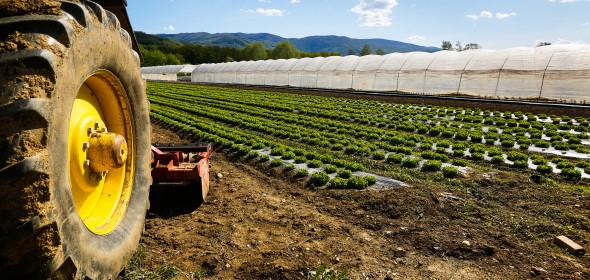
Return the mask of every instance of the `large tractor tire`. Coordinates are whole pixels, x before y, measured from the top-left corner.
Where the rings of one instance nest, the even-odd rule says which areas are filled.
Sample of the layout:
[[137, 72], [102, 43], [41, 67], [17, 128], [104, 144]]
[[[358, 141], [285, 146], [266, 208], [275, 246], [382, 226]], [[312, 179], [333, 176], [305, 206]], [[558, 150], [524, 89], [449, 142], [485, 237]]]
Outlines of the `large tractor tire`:
[[147, 207], [150, 181], [150, 137], [149, 110], [145, 92], [145, 83], [140, 74], [138, 54], [132, 50], [129, 34], [121, 28], [116, 16], [90, 1], [16, 0], [2, 0], [0, 6], [0, 276], [4, 279], [35, 279], [39, 278], [76, 279], [114, 279], [125, 267], [137, 246], [142, 232]]

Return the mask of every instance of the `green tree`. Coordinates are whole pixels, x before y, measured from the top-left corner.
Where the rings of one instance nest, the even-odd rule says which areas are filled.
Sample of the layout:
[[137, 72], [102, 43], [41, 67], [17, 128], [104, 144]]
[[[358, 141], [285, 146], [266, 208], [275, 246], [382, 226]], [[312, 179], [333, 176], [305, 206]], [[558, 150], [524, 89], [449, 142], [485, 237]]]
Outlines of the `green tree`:
[[160, 50], [154, 46], [145, 47], [140, 45], [140, 50], [143, 56], [144, 60], [142, 63], [142, 66], [149, 66], [172, 65], [176, 65], [184, 63], [184, 59], [181, 55], [172, 53], [165, 53]]
[[455, 50], [457, 50], [459, 52], [463, 50], [463, 49], [462, 45], [460, 41], [457, 41], [455, 45]]
[[468, 45], [467, 43], [463, 49], [464, 50], [476, 49], [480, 49], [482, 48], [479, 44], [475, 43], [468, 43]]
[[146, 47], [140, 46], [140, 50], [143, 56], [143, 59], [142, 66], [151, 66], [164, 65], [166, 60], [165, 56], [164, 58], [164, 53], [157, 49], [155, 46], [151, 47]]
[[349, 49], [348, 51], [348, 55], [356, 55], [356, 51], [353, 49]]
[[385, 55], [385, 51], [381, 48], [378, 48], [375, 53], [377, 55]]
[[277, 44], [277, 45], [272, 52], [272, 58], [275, 59], [281, 59], [300, 58], [301, 56], [300, 52], [290, 41], [286, 40], [288, 41], [281, 42]]
[[263, 43], [259, 42], [249, 44], [241, 50], [242, 56], [242, 60], [264, 60], [268, 59], [268, 54], [265, 47]]
[[300, 54], [302, 58], [304, 57], [309, 58], [322, 57], [336, 56], [340, 56], [342, 55], [338, 52], [301, 52]]
[[453, 50], [453, 47], [450, 41], [443, 41], [441, 47], [444, 50]]
[[166, 64], [169, 65], [179, 65], [184, 63], [184, 59], [181, 55], [173, 53], [169, 53], [171, 54], [166, 54]]
[[372, 54], [372, 50], [368, 44], [365, 44], [362, 49], [360, 53], [360, 56], [363, 56]]

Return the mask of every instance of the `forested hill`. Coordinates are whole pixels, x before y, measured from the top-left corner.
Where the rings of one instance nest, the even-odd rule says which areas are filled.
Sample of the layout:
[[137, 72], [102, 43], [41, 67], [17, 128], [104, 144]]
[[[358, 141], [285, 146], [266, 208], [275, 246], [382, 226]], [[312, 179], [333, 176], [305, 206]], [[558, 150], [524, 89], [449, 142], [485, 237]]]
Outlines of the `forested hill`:
[[167, 38], [164, 38], [139, 31], [134, 31], [135, 36], [137, 40], [140, 45], [148, 46], [167, 47], [179, 47], [183, 44], [175, 40]]
[[274, 48], [280, 42], [288, 40], [296, 46], [300, 51], [307, 52], [337, 52], [346, 55], [352, 52], [359, 54], [364, 45], [368, 45], [372, 50], [382, 49], [385, 53], [418, 51], [433, 52], [440, 50], [438, 47], [428, 47], [391, 40], [381, 39], [354, 39], [342, 36], [313, 36], [301, 38], [284, 38], [276, 35], [265, 33], [248, 34], [244, 33], [218, 33], [214, 34], [202, 32], [196, 33], [164, 34], [157, 34], [158, 37], [174, 40], [180, 42], [191, 43], [201, 45], [206, 45], [235, 48], [242, 48], [249, 44], [256, 42], [261, 42], [269, 49]]

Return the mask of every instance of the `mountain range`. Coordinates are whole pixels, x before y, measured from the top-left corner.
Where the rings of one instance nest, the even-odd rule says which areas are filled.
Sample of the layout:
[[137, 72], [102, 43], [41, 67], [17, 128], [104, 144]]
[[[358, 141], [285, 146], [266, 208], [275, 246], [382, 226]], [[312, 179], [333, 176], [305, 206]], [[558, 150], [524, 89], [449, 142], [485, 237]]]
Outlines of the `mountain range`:
[[[287, 38], [267, 33], [256, 33], [252, 34], [242, 33], [217, 33], [198, 32], [194, 33], [164, 34], [156, 34], [154, 35], [164, 39], [171, 39], [178, 42], [236, 48], [242, 48], [249, 44], [256, 42], [261, 42], [269, 49], [273, 48], [280, 42], [288, 40], [296, 46], [300, 51], [307, 52], [338, 52], [343, 55], [347, 55], [352, 51], [358, 55], [365, 44], [370, 46], [372, 50], [382, 49], [385, 53], [404, 52], [411, 52], [415, 51], [432, 52], [439, 51], [441, 48], [433, 47], [429, 47], [392, 40], [382, 39], [355, 39], [343, 36], [312, 36], [301, 38]], [[142, 41], [139, 35], [137, 40]], [[170, 43], [170, 41], [164, 41]]]

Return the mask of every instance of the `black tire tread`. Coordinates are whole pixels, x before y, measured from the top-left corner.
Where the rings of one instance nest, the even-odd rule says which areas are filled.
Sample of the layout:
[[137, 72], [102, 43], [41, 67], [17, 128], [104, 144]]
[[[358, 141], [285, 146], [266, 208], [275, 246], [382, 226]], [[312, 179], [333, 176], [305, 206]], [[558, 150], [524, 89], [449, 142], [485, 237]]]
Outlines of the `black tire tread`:
[[111, 27], [117, 30], [121, 30], [122, 29], [119, 21], [116, 15], [113, 13], [109, 11], [105, 11], [107, 16], [108, 22]]
[[0, 180], [4, 183], [0, 187], [4, 187], [4, 184], [12, 182], [19, 179], [19, 176], [21, 176], [32, 173], [41, 174], [47, 174], [46, 169], [45, 161], [44, 156], [38, 155], [36, 156], [28, 157], [25, 159], [16, 163], [6, 167], [0, 170]]
[[[0, 120], [7, 118], [16, 118], [16, 115], [25, 112], [32, 112], [26, 115], [33, 114], [42, 118], [47, 122], [46, 115], [47, 117], [47, 103], [45, 99], [39, 98], [34, 98], [30, 99], [20, 100], [0, 107]], [[1, 133], [5, 134], [5, 130]], [[38, 128], [37, 126], [33, 128]]]
[[99, 21], [101, 23], [105, 23], [106, 14], [104, 9], [98, 4], [92, 1], [85, 1], [86, 6], [92, 11]]
[[23, 50], [9, 53], [0, 54], [0, 65], [5, 65], [10, 67], [19, 66], [21, 68], [32, 69], [30, 68], [49, 70], [51, 76], [55, 71], [55, 66], [56, 62], [55, 55], [51, 51], [43, 49], [31, 49], [27, 50]]
[[121, 36], [127, 41], [127, 45], [131, 50], [132, 46], [132, 40], [128, 32], [124, 29], [120, 29]]
[[61, 10], [71, 15], [79, 24], [85, 28], [89, 26], [88, 18], [89, 20], [89, 14], [86, 8], [82, 5], [78, 3], [72, 2], [70, 1], [58, 0], [61, 4]]
[[12, 17], [0, 19], [0, 38], [5, 38], [12, 34], [15, 30], [21, 33], [31, 33], [44, 34], [54, 39], [68, 48], [71, 44], [71, 39], [73, 32], [73, 30], [65, 18], [56, 16], [44, 15], [33, 15], [25, 18], [17, 17]]

